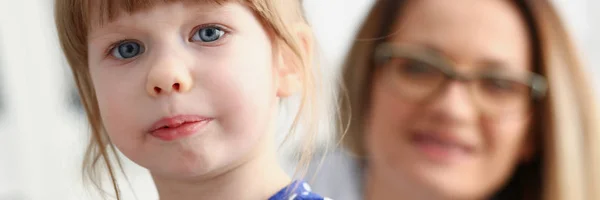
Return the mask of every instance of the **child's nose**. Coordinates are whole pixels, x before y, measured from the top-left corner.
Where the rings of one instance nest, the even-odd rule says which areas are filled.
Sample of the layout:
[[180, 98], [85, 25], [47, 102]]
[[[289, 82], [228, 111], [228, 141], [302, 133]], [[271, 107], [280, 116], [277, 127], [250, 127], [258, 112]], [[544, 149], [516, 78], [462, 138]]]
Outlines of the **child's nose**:
[[148, 75], [146, 89], [149, 95], [154, 97], [158, 96], [162, 94], [168, 95], [174, 92], [180, 93], [184, 93], [190, 90], [193, 84], [193, 81], [189, 69], [179, 63], [175, 62], [159, 62], [163, 64], [158, 64], [152, 67]]

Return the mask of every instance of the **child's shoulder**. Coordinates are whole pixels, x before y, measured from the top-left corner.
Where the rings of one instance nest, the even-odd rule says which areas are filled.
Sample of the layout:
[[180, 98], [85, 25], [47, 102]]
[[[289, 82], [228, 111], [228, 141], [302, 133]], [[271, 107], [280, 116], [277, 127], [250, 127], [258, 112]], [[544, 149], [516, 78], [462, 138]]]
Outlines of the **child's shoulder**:
[[291, 184], [286, 187], [282, 189], [270, 198], [267, 200], [332, 200], [329, 198], [323, 197], [317, 194], [312, 192], [311, 188], [308, 183], [304, 181], [298, 180], [291, 183]]

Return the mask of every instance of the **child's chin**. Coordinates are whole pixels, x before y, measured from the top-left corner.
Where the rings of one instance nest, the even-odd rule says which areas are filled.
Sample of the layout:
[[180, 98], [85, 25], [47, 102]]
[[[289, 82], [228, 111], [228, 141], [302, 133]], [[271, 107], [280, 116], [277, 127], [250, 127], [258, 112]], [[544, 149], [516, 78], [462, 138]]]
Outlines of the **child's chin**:
[[210, 167], [210, 164], [199, 164], [201, 163], [196, 164], [186, 165], [182, 163], [171, 163], [169, 164], [164, 164], [158, 168], [147, 168], [154, 177], [163, 177], [168, 179], [183, 180], [192, 180], [203, 179], [212, 175], [217, 167]]

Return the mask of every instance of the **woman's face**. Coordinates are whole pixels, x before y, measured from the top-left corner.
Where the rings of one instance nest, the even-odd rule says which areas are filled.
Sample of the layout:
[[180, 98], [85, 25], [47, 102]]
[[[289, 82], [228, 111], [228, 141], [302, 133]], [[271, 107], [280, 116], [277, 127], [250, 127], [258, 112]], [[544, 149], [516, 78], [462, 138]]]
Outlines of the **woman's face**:
[[[420, 199], [475, 199], [488, 197], [500, 188], [510, 176], [516, 165], [531, 154], [533, 150], [529, 134], [530, 93], [527, 86], [517, 84], [514, 80], [524, 80], [531, 69], [531, 50], [527, 27], [516, 6], [506, 0], [419, 0], [408, 3], [397, 20], [393, 33], [386, 41], [417, 56], [406, 59], [395, 57], [378, 66], [373, 81], [370, 112], [366, 120], [366, 146], [372, 175], [399, 191], [418, 194]], [[452, 72], [469, 77], [465, 79], [447, 79]]]

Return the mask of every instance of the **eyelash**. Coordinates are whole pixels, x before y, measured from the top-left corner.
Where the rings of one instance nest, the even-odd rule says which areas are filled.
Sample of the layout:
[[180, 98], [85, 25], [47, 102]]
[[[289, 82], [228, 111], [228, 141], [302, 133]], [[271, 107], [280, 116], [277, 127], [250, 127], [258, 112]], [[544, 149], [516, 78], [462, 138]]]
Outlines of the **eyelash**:
[[[230, 29], [223, 25], [212, 23], [208, 23], [210, 24], [204, 24], [194, 27], [189, 35], [191, 36], [188, 39], [188, 41], [193, 42], [192, 39], [197, 32], [204, 28], [213, 27], [217, 28], [225, 33], [223, 35], [222, 37], [229, 37], [227, 36], [231, 33], [231, 29]], [[223, 39], [218, 39], [221, 40]]]
[[104, 53], [105, 57], [112, 57], [112, 52], [120, 45], [126, 42], [132, 42], [137, 40], [125, 39], [121, 39], [123, 40], [118, 40], [118, 41], [111, 44]]
[[[190, 33], [188, 38], [188, 42], [197, 42], [192, 40], [192, 39], [196, 33], [197, 32], [204, 28], [213, 27], [217, 28], [224, 32], [223, 36], [222, 37], [219, 41], [222, 40], [227, 37], [232, 32], [231, 29], [223, 25], [212, 23], [208, 24], [204, 24], [194, 27]], [[104, 53], [105, 57], [113, 57], [112, 52], [120, 45], [126, 42], [138, 42], [143, 47], [142, 43], [136, 40], [128, 39], [121, 39], [123, 40], [118, 40], [118, 41], [111, 44]], [[219, 46], [217, 45], [208, 45], [211, 46]], [[220, 43], [218, 41], [216, 43]]]

